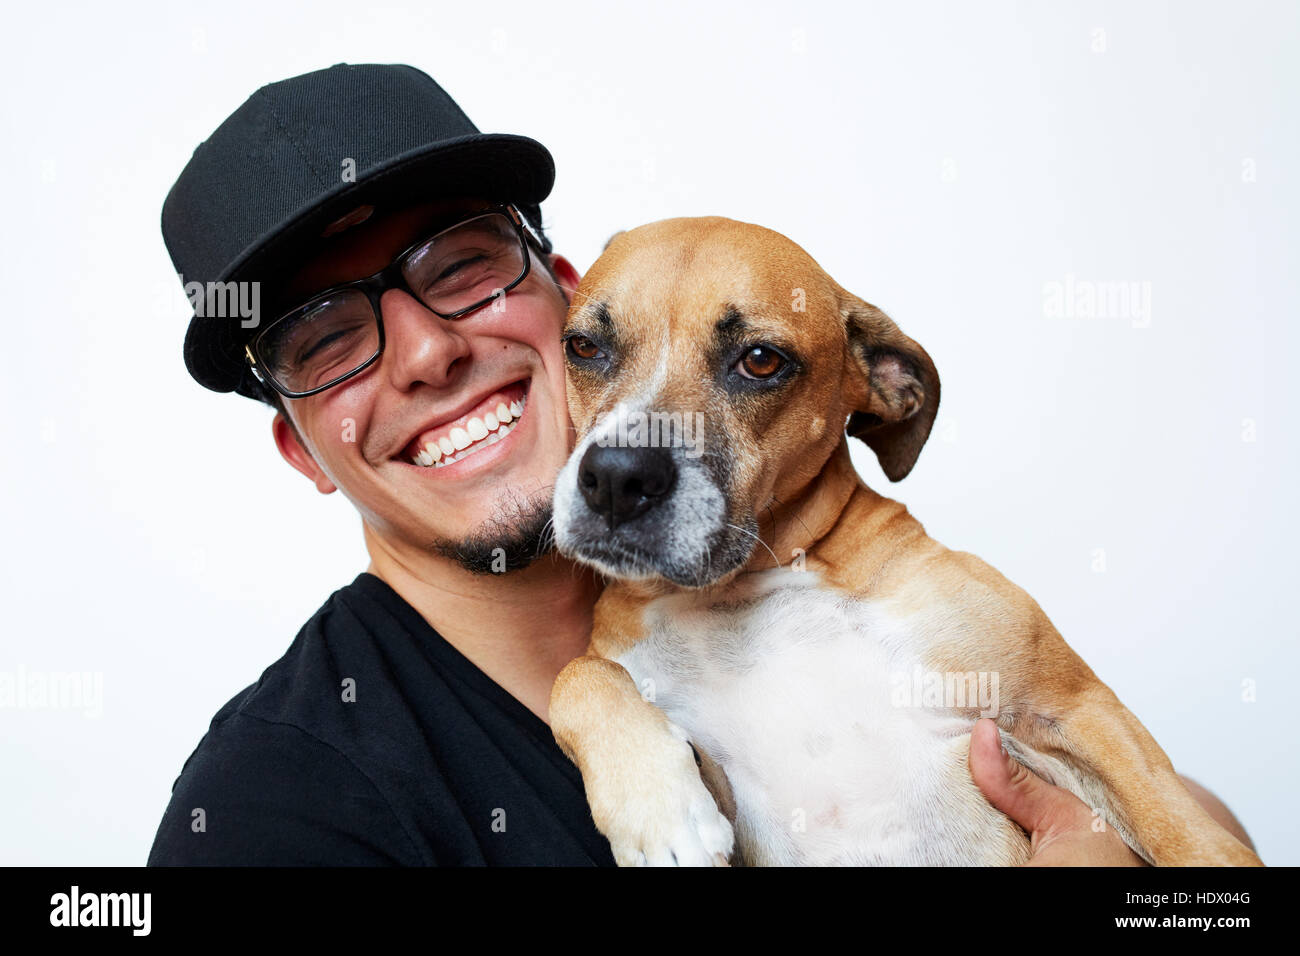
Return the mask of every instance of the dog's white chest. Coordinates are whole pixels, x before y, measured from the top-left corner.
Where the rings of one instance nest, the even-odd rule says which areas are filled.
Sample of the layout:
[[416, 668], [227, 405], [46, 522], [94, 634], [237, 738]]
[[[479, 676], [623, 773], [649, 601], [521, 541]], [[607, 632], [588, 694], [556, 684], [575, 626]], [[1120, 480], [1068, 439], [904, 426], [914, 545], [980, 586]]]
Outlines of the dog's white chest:
[[885, 864], [1006, 863], [1023, 857], [1023, 835], [987, 804], [971, 781], [965, 763], [972, 719], [898, 694], [902, 679], [910, 679], [920, 665], [906, 622], [891, 617], [885, 607], [844, 597], [819, 585], [815, 573], [778, 570], [749, 576], [734, 588], [739, 603], [699, 610], [687, 595], [660, 598], [645, 610], [650, 634], [619, 659], [643, 692], [725, 770], [737, 800], [737, 840], [747, 861], [768, 864]]

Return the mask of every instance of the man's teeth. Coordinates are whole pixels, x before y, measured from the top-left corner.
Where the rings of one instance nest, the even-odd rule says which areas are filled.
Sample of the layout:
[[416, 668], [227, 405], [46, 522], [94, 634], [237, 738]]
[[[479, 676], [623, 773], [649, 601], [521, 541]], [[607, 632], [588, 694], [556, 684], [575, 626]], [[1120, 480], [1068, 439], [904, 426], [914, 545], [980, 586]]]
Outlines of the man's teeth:
[[411, 463], [425, 467], [441, 467], [455, 462], [495, 443], [509, 434], [522, 414], [527, 397], [510, 403], [499, 402], [494, 412], [489, 412], [480, 417], [473, 417], [462, 427], [453, 428], [449, 434], [427, 443]]

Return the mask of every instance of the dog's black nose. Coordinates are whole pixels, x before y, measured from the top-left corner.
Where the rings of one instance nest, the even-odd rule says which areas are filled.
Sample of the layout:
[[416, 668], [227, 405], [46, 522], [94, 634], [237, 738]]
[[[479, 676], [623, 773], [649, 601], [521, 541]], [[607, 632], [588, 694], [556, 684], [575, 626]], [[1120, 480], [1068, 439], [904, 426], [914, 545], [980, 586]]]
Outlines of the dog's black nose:
[[653, 447], [601, 446], [594, 443], [584, 455], [579, 465], [578, 482], [583, 496], [594, 512], [605, 516], [611, 531], [619, 524], [635, 518], [653, 506], [670, 492], [676, 477], [676, 468], [668, 449]]

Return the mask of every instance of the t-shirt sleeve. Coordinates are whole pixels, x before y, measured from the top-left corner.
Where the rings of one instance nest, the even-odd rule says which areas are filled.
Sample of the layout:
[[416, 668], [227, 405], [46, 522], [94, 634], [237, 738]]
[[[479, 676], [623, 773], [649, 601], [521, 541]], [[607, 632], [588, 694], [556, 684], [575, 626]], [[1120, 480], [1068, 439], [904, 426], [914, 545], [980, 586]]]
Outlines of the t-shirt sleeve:
[[341, 752], [294, 725], [273, 722], [237, 712], [210, 728], [178, 777], [147, 861], [149, 866], [316, 866], [425, 865], [434, 861], [422, 859], [392, 809], [373, 783]]

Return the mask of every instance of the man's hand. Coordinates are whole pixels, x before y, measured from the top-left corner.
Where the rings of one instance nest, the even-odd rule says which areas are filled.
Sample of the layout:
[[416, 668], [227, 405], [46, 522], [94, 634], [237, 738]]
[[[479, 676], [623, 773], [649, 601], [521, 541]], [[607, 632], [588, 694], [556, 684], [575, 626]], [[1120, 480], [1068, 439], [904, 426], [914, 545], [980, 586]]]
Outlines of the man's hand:
[[[969, 755], [969, 766], [972, 777], [990, 803], [1031, 834], [1031, 854], [1028, 866], [1141, 866], [1145, 864], [1110, 827], [1094, 832], [1092, 811], [1074, 795], [1041, 779], [1003, 751], [995, 722], [986, 718], [978, 721], [973, 729]], [[1226, 806], [1195, 780], [1179, 776], [1188, 790], [1216, 822], [1252, 851], [1255, 846], [1241, 824]]]
[[984, 717], [973, 728], [969, 754], [969, 765], [972, 777], [990, 803], [1031, 834], [1031, 857], [1026, 866], [1141, 866], [1146, 865], [1110, 826], [1094, 832], [1092, 811], [1070, 792], [1048, 783], [1003, 752], [995, 722]]

